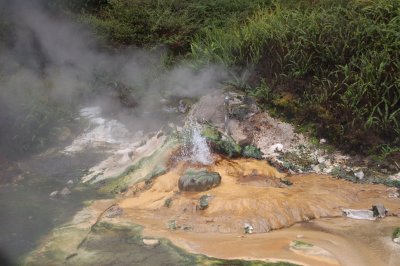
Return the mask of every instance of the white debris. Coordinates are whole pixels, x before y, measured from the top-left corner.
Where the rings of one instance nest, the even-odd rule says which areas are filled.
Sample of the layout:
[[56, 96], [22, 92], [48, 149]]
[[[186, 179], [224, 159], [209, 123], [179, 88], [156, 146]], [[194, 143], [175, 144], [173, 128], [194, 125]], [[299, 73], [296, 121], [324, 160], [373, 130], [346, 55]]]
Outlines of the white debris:
[[325, 144], [327, 142], [326, 139], [322, 139], [324, 138], [320, 139], [319, 143], [321, 144]]
[[365, 176], [363, 171], [359, 171], [355, 173], [354, 172], [354, 177], [355, 175], [358, 179], [362, 180], [364, 177]]
[[346, 209], [342, 209], [343, 215], [349, 218], [363, 220], [376, 220], [376, 217], [374, 217], [374, 212], [370, 210], [364, 210]]

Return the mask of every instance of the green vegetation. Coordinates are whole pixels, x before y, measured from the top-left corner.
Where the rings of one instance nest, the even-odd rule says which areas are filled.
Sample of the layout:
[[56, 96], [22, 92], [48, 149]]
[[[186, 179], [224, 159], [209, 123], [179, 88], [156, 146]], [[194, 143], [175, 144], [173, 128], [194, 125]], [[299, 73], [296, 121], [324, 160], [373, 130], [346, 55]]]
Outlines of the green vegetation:
[[[121, 45], [135, 45], [141, 47], [152, 47], [156, 45], [165, 45], [175, 54], [185, 53], [189, 51], [192, 38], [197, 34], [207, 29], [216, 28], [225, 28], [230, 24], [244, 21], [257, 9], [261, 6], [265, 6], [270, 1], [256, 0], [251, 1], [229, 0], [210, 0], [206, 1], [186, 0], [133, 0], [128, 1], [124, 0], [117, 0], [107, 1], [107, 5], [102, 1], [98, 1], [97, 8], [93, 1], [85, 0], [92, 3], [78, 5], [76, 4], [67, 6], [76, 10], [79, 6], [83, 12], [82, 20], [87, 23], [95, 27], [98, 33], [113, 44]], [[84, 1], [75, 1], [76, 2], [86, 2]]]
[[397, 227], [394, 231], [392, 235], [392, 237], [393, 239], [398, 238], [400, 238], [400, 227]]
[[303, 241], [295, 240], [293, 241], [292, 242], [292, 246], [296, 249], [304, 249], [313, 247], [314, 245]]
[[229, 66], [239, 65], [244, 66], [252, 65], [257, 70], [249, 82], [259, 85], [247, 89], [269, 108], [274, 108], [288, 118], [301, 124], [313, 123], [318, 134], [327, 137], [345, 148], [357, 149], [376, 148], [388, 143], [394, 146], [400, 143], [400, 41], [399, 37], [400, 21], [400, 2], [391, 0], [379, 1], [317, 1], [312, 5], [299, 5], [293, 8], [283, 4], [260, 10], [245, 24], [235, 24], [230, 31], [215, 28], [202, 35], [197, 36], [192, 43], [192, 53], [195, 58], [209, 62], [220, 62]]

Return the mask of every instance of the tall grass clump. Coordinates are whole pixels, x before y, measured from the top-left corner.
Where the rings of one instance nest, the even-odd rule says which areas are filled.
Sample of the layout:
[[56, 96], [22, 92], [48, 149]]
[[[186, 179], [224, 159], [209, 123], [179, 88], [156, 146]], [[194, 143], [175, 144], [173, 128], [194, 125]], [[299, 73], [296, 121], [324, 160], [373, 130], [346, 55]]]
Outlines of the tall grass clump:
[[254, 91], [252, 93], [259, 96], [259, 100], [299, 123], [312, 123], [318, 134], [329, 138], [343, 147], [365, 151], [378, 148], [384, 145], [400, 145], [400, 2], [396, 0], [355, 1], [301, 1], [299, 5], [276, 4], [260, 10], [245, 23], [235, 23], [229, 30], [213, 28], [196, 35], [191, 45], [193, 57], [206, 62], [219, 62], [229, 66], [253, 67], [255, 71], [249, 82], [256, 85], [253, 90], [265, 90], [260, 92]]

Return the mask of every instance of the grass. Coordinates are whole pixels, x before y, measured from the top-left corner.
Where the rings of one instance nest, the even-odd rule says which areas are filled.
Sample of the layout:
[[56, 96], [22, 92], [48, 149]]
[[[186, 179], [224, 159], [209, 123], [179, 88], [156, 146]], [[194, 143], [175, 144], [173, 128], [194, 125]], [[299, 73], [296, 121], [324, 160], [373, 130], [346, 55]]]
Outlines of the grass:
[[400, 12], [400, 2], [392, 0], [378, 1], [315, 1], [308, 6], [304, 0], [298, 5], [276, 4], [258, 11], [245, 23], [235, 23], [230, 29], [212, 28], [196, 36], [191, 44], [193, 58], [206, 62], [218, 62], [224, 65], [250, 67], [255, 70], [248, 82], [254, 86], [248, 91], [266, 106], [274, 108], [283, 115], [301, 124], [310, 122], [316, 125], [316, 133], [327, 138], [343, 147], [365, 152], [379, 145], [397, 146], [400, 142]]
[[206, 1], [184, 0], [123, 0], [101, 1], [96, 5], [91, 1], [87, 0], [88, 4], [82, 3], [78, 5], [73, 0], [72, 4], [62, 0], [58, 1], [67, 5], [72, 10], [80, 10], [81, 14], [81, 21], [92, 26], [102, 38], [114, 45], [132, 45], [143, 47], [166, 46], [174, 54], [185, 54], [190, 51], [190, 44], [194, 35], [205, 30], [212, 28], [224, 28], [233, 23], [244, 21], [261, 6], [265, 6], [271, 1], [259, 0], [248, 1], [232, 0], [210, 0]]

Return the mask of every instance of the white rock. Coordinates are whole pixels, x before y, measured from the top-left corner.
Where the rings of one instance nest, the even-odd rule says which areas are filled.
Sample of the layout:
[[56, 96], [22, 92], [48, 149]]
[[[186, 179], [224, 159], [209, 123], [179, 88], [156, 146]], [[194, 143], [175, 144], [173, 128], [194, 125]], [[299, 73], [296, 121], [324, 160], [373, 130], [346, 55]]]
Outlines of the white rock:
[[270, 147], [271, 152], [272, 151], [273, 152], [277, 151], [278, 152], [282, 152], [283, 150], [283, 145], [280, 143], [278, 143], [273, 145]]
[[321, 171], [320, 167], [317, 165], [311, 165], [312, 170], [317, 173], [320, 173]]
[[319, 164], [320, 162], [320, 164], [325, 162], [327, 160], [325, 158], [321, 156], [322, 157], [318, 157], [317, 160]]
[[145, 245], [153, 248], [159, 245], [160, 243], [161, 242], [157, 239], [143, 239], [143, 242]]
[[57, 196], [59, 192], [57, 190], [52, 192], [49, 194], [49, 197], [56, 197]]
[[359, 171], [355, 173], [354, 172], [354, 176], [356, 176], [359, 180], [360, 178], [360, 180], [364, 178], [365, 175], [364, 175], [363, 171]]
[[332, 173], [332, 172], [334, 168], [331, 166], [329, 167], [324, 168], [323, 172], [328, 174]]
[[399, 173], [389, 176], [388, 178], [392, 180], [396, 180], [400, 181], [400, 171]]
[[72, 186], [74, 184], [73, 180], [68, 180], [67, 185]]
[[331, 160], [330, 159], [326, 159], [324, 163], [327, 167], [331, 167], [332, 165]]
[[396, 238], [394, 238], [393, 241], [394, 242], [398, 244], [400, 244], [400, 237]]
[[325, 144], [327, 142], [326, 139], [322, 139], [324, 138], [320, 139], [320, 144]]

